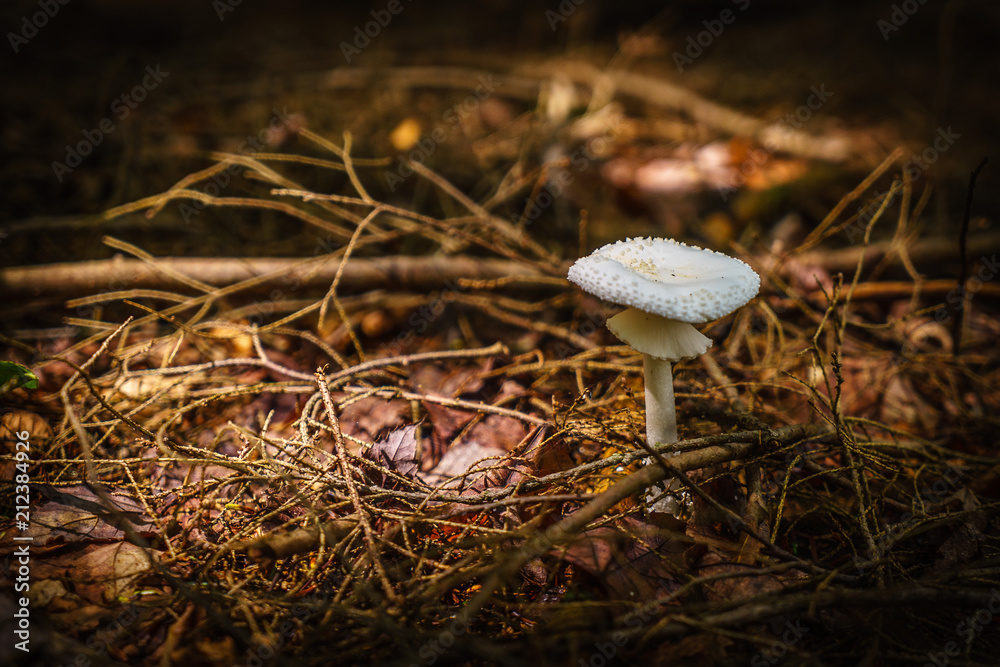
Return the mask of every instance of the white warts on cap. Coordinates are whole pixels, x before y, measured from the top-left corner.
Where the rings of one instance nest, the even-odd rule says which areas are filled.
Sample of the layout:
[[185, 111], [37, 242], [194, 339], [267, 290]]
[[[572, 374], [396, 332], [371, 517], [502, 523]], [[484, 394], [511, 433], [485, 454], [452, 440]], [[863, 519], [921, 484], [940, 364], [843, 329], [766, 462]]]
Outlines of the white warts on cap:
[[588, 292], [608, 301], [684, 322], [699, 323], [711, 321], [734, 311], [756, 295], [760, 284], [759, 276], [744, 262], [721, 253], [688, 245], [669, 239], [635, 238], [603, 246], [590, 255], [576, 261], [569, 270], [569, 279]]

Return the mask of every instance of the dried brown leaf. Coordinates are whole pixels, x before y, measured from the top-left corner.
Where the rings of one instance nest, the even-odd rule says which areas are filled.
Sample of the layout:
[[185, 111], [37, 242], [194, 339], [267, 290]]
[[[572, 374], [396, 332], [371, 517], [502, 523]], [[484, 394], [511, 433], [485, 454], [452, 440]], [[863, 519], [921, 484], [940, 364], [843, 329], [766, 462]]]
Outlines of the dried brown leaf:
[[447, 450], [435, 466], [429, 471], [419, 475], [428, 485], [437, 486], [454, 477], [462, 477], [446, 484], [446, 488], [459, 487], [469, 487], [485, 479], [485, 469], [498, 465], [498, 459], [506, 454], [505, 450], [484, 445], [475, 440], [468, 439], [453, 446]]
[[481, 446], [491, 449], [496, 449], [506, 452], [510, 451], [526, 438], [528, 430], [524, 423], [516, 419], [500, 415], [490, 415], [472, 427], [469, 432], [462, 440], [463, 442], [472, 441], [478, 442]]
[[156, 557], [154, 552], [126, 542], [95, 547], [81, 556], [76, 556], [71, 571], [75, 586], [75, 591], [83, 597], [94, 602], [112, 603], [133, 590], [135, 581], [150, 570], [150, 557]]
[[410, 405], [408, 401], [397, 399], [387, 400], [379, 397], [371, 396], [355, 401], [344, 407], [340, 416], [341, 428], [344, 434], [371, 441], [384, 437], [387, 433], [403, 426], [410, 413]]
[[[370, 460], [383, 466], [394, 472], [407, 477], [414, 477], [418, 471], [417, 456], [416, 425], [410, 425], [392, 432], [385, 438], [376, 442], [362, 455], [365, 459]], [[380, 473], [381, 479], [380, 483], [384, 485], [387, 480], [387, 476]]]
[[581, 538], [568, 546], [563, 554], [565, 559], [601, 580], [609, 596], [614, 599], [652, 599], [675, 589], [676, 583], [667, 559], [671, 558], [670, 549], [655, 527], [631, 518], [624, 518], [619, 523], [619, 528], [601, 528], [587, 532]]
[[483, 376], [489, 369], [489, 362], [484, 366], [467, 366], [451, 369], [435, 364], [424, 364], [414, 370], [406, 384], [418, 392], [431, 395], [453, 398], [463, 395], [474, 394], [482, 389], [485, 381]]
[[152, 535], [156, 529], [151, 519], [146, 515], [142, 506], [128, 497], [114, 496], [115, 508], [107, 508], [102, 500], [86, 486], [80, 485], [58, 489], [40, 484], [39, 488], [49, 501], [32, 508], [30, 527], [21, 534], [33, 537], [37, 545], [42, 546], [57, 543], [83, 541], [109, 541], [125, 539], [127, 527], [144, 536]]
[[[701, 559], [698, 569], [699, 575], [706, 576], [720, 574], [734, 575], [729, 578], [723, 578], [704, 584], [705, 597], [710, 600], [732, 601], [752, 598], [766, 593], [780, 591], [786, 586], [783, 580], [776, 575], [758, 573], [755, 568], [733, 562], [726, 556], [721, 555], [710, 548]], [[789, 575], [792, 579], [796, 575]]]

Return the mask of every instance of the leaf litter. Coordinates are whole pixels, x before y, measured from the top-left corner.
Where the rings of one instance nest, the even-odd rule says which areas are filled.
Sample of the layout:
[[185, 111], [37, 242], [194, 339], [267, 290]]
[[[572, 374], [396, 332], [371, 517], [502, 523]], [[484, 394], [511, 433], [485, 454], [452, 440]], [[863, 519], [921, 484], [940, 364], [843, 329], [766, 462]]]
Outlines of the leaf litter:
[[[982, 304], [963, 313], [964, 340], [933, 324], [947, 305], [913, 279], [902, 293], [869, 271], [867, 234], [853, 273], [830, 265], [814, 251], [858, 218], [834, 215], [798, 244], [746, 234], [731, 247], [765, 276], [761, 294], [732, 318], [708, 325], [712, 363], [679, 363], [675, 371], [682, 438], [675, 471], [644, 467], [641, 359], [592, 322], [596, 303], [566, 285], [563, 259], [522, 228], [473, 204], [471, 216], [450, 217], [374, 201], [363, 191], [333, 196], [291, 187], [261, 156], [241, 160], [269, 188], [252, 203], [316, 222], [348, 244], [326, 258], [350, 264], [412, 244], [523, 266], [517, 290], [507, 278], [464, 278], [438, 293], [377, 288], [360, 295], [331, 286], [326, 298], [290, 300], [265, 324], [230, 305], [262, 282], [256, 277], [214, 291], [177, 291], [166, 305], [141, 293], [113, 302], [88, 336], [61, 341], [31, 368], [42, 386], [34, 399], [21, 387], [14, 394], [50, 416], [51, 433], [39, 427], [30, 472], [38, 494], [27, 533], [37, 538], [32, 605], [53, 623], [46, 631], [83, 654], [107, 620], [129, 611], [130, 629], [100, 634], [109, 654], [141, 664], [186, 660], [217, 664], [241, 662], [265, 645], [300, 664], [421, 661], [449, 640], [452, 659], [491, 664], [590, 658], [610, 641], [626, 661], [742, 661], [773, 645], [784, 623], [805, 623], [810, 632], [786, 650], [803, 664], [844, 661], [859, 644], [879, 644], [890, 654], [910, 660], [949, 641], [962, 615], [990, 608], [1000, 536], [1000, 465], [993, 444], [997, 410], [996, 312]], [[691, 515], [680, 522], [646, 513], [642, 499], [652, 471], [680, 476], [696, 498]], [[189, 184], [108, 214], [109, 218], [201, 196]], [[348, 174], [361, 167], [346, 150], [301, 128], [300, 141], [330, 152]], [[417, 175], [452, 198], [445, 208], [470, 207], [443, 178], [423, 167]], [[677, 187], [678, 165], [660, 162], [652, 175], [659, 189]], [[984, 659], [998, 644], [985, 631], [969, 649], [970, 659]], [[896, 204], [902, 226], [916, 222], [909, 193]], [[10, 586], [12, 542], [4, 539], [2, 584]], [[4, 434], [5, 465], [14, 461], [9, 429]], [[141, 250], [111, 239], [112, 246], [142, 256]]]

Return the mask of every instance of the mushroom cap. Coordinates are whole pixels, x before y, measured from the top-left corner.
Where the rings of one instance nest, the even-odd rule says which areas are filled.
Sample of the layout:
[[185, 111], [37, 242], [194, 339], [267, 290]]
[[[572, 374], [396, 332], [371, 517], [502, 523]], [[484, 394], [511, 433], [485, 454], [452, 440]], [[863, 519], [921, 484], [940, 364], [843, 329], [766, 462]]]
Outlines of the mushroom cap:
[[578, 259], [569, 269], [568, 278], [586, 291], [605, 300], [671, 319], [692, 323], [708, 322], [729, 314], [752, 299], [759, 291], [760, 277], [745, 262], [718, 252], [687, 245], [671, 239], [655, 238], [634, 238], [602, 246], [589, 256]]

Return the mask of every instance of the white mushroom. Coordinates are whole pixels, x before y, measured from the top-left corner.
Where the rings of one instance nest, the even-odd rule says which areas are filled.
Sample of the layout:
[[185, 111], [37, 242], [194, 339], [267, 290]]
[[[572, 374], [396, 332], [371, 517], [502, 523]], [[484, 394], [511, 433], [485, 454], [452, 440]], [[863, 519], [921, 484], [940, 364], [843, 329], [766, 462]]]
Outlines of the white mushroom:
[[[760, 278], [746, 263], [718, 252], [686, 245], [670, 239], [635, 238], [603, 246], [589, 256], [577, 260], [569, 269], [568, 278], [586, 291], [605, 300], [629, 307], [606, 322], [614, 335], [643, 354], [645, 390], [647, 443], [651, 446], [678, 441], [671, 363], [702, 355], [713, 343], [691, 324], [708, 322], [729, 314], [752, 299], [759, 290]], [[653, 508], [676, 514], [677, 500], [669, 496]]]

